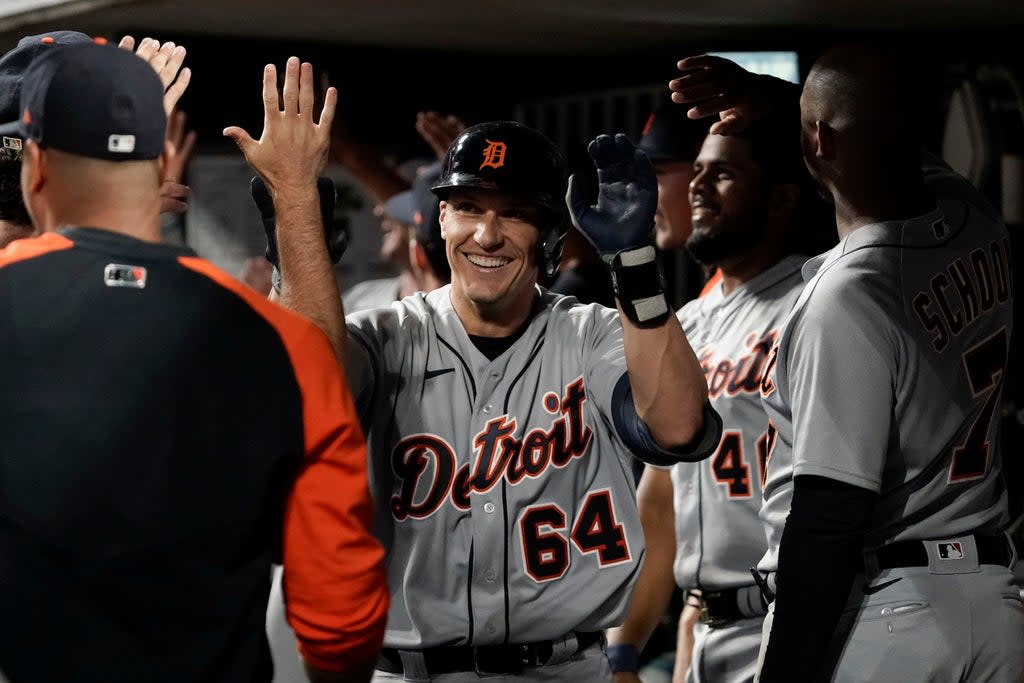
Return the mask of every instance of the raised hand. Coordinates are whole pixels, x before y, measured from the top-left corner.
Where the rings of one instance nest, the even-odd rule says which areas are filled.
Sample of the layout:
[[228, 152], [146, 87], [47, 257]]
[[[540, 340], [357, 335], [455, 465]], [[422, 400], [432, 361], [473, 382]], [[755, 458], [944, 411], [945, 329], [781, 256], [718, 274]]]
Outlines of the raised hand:
[[255, 140], [242, 128], [234, 126], [224, 129], [224, 135], [231, 138], [239, 147], [248, 163], [263, 179], [272, 193], [282, 188], [313, 188], [326, 167], [331, 127], [336, 106], [337, 92], [333, 87], [326, 89], [322, 111], [314, 118], [314, 92], [313, 69], [311, 63], [301, 63], [296, 56], [287, 60], [284, 83], [280, 100], [278, 96], [276, 66], [268, 64], [264, 69], [263, 78], [264, 127], [259, 140]]
[[169, 119], [179, 100], [187, 88], [191, 78], [191, 70], [187, 67], [181, 68], [187, 52], [185, 48], [169, 41], [161, 44], [158, 40], [146, 37], [136, 46], [134, 36], [126, 35], [120, 40], [119, 47], [130, 51], [135, 50], [135, 54], [151, 65], [159, 76], [164, 86], [164, 110]]
[[753, 121], [762, 117], [777, 106], [781, 89], [785, 88], [785, 82], [771, 77], [754, 74], [728, 59], [709, 55], [697, 55], [680, 60], [676, 67], [685, 74], [669, 82], [673, 103], [694, 105], [687, 111], [688, 118], [697, 119], [718, 114], [721, 119], [708, 129], [711, 134], [726, 135], [741, 132]]
[[627, 136], [617, 133], [614, 138], [608, 135], [600, 135], [589, 144], [588, 151], [596, 165], [599, 184], [597, 205], [590, 205], [587, 199], [580, 196], [574, 177], [570, 175], [566, 200], [574, 224], [603, 257], [612, 257], [619, 252], [651, 244], [657, 201], [657, 181], [653, 166], [645, 154], [634, 146]]
[[167, 140], [170, 144], [170, 151], [164, 172], [164, 181], [161, 188], [161, 212], [184, 213], [187, 209], [186, 200], [190, 191], [188, 186], [184, 183], [185, 173], [193, 151], [197, 137], [195, 131], [186, 132], [187, 117], [184, 112], [174, 111], [168, 121]]
[[432, 149], [439, 159], [443, 159], [451, 142], [465, 129], [466, 125], [461, 119], [453, 115], [443, 116], [433, 111], [427, 111], [417, 114], [415, 126], [417, 131]]

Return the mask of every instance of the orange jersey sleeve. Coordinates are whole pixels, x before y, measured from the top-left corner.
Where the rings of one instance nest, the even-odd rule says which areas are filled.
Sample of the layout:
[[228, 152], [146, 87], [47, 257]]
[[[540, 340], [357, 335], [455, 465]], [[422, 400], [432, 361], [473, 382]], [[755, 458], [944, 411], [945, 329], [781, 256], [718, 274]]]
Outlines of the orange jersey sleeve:
[[382, 547], [372, 534], [373, 506], [368, 486], [366, 444], [347, 384], [326, 336], [308, 320], [270, 301], [200, 258], [181, 258], [182, 265], [201, 272], [241, 296], [278, 330], [289, 354], [303, 398], [305, 457], [285, 506], [283, 536], [284, 575], [283, 584], [288, 620], [296, 634], [303, 657], [319, 669], [341, 671], [373, 657], [382, 644], [390, 600]]

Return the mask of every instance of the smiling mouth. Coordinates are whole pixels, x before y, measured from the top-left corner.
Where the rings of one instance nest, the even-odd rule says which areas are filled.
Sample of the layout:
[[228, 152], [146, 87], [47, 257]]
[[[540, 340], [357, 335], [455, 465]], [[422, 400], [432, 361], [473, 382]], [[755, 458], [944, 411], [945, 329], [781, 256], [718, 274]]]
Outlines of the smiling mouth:
[[511, 262], [511, 258], [499, 256], [484, 256], [469, 254], [465, 254], [466, 258], [474, 265], [481, 268], [492, 269], [499, 268], [506, 265]]

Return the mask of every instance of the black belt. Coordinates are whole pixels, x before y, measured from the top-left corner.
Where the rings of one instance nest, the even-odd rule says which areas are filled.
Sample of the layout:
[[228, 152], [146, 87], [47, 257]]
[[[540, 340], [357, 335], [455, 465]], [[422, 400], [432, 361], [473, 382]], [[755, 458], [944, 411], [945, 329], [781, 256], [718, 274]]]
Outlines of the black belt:
[[696, 598], [698, 602], [696, 605], [700, 613], [700, 621], [712, 628], [719, 628], [730, 624], [738, 620], [749, 619], [758, 616], [762, 616], [767, 613], [762, 604], [755, 604], [750, 606], [754, 613], [744, 613], [740, 607], [740, 591], [751, 591], [755, 587], [740, 587], [710, 592], [705, 590], [698, 594], [692, 591], [688, 597]]
[[[526, 668], [543, 666], [551, 659], [555, 646], [552, 640], [531, 643], [475, 646], [445, 646], [416, 650], [423, 655], [426, 669], [430, 676], [447, 673], [475, 671], [479, 673], [498, 674], [513, 674]], [[375, 669], [392, 674], [403, 674], [404, 670], [398, 648], [381, 648]], [[603, 634], [599, 632], [575, 632], [577, 653], [601, 641]]]
[[[880, 570], [898, 568], [930, 566], [929, 556], [924, 543], [942, 544], [941, 541], [929, 540], [931, 541], [900, 541], [883, 546], [874, 552]], [[1009, 566], [1014, 553], [1005, 536], [978, 536], [974, 536], [979, 564], [987, 564]], [[960, 551], [951, 546], [947, 551], [952, 555], [949, 559], [956, 559], [955, 554]], [[863, 571], [862, 565], [858, 570]]]

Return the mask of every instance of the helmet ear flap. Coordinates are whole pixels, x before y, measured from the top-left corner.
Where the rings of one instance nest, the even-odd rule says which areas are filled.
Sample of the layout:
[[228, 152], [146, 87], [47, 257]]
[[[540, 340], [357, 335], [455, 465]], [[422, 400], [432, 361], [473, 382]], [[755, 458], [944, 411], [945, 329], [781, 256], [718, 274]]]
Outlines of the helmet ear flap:
[[537, 262], [544, 277], [548, 279], [552, 278], [558, 270], [567, 233], [564, 225], [552, 225], [543, 229], [538, 246]]

